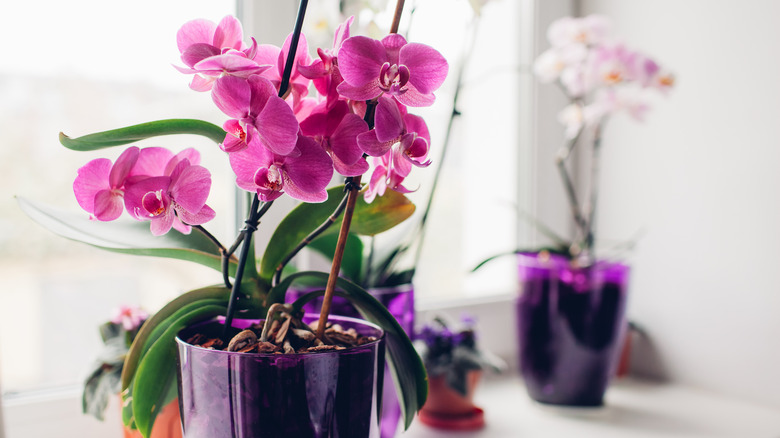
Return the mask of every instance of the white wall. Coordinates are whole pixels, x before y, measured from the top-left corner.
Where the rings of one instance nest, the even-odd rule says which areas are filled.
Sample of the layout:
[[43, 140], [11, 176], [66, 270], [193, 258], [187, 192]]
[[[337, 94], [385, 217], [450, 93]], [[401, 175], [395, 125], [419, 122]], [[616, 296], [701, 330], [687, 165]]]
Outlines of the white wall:
[[649, 332], [656, 352], [652, 356], [647, 349], [635, 364], [646, 372], [664, 375], [672, 380], [780, 406], [780, 317], [780, 277], [776, 274], [780, 265], [780, 190], [780, 60], [777, 43], [780, 39], [780, 2], [772, 0], [731, 1], [723, 0], [582, 0], [582, 13], [604, 13], [614, 20], [616, 34], [624, 36], [626, 43], [655, 56], [678, 74], [678, 86], [671, 96], [656, 105], [643, 127], [625, 119], [614, 119], [605, 131], [602, 192], [599, 227], [602, 238], [628, 238], [641, 228], [646, 232], [635, 252], [630, 315]]

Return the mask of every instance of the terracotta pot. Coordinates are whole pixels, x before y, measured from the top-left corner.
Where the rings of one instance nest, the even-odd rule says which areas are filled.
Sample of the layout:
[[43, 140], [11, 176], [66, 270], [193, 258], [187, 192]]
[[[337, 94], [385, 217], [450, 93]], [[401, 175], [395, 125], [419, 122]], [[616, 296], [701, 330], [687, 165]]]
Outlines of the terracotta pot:
[[[182, 432], [179, 409], [178, 402], [178, 398], [164, 407], [162, 411], [157, 415], [150, 438], [182, 438]], [[123, 425], [124, 434], [124, 438], [143, 438], [142, 434], [137, 430], [133, 430]]]
[[473, 405], [473, 394], [482, 374], [482, 370], [472, 370], [467, 375], [467, 392], [465, 396], [450, 388], [446, 383], [444, 378], [440, 376], [429, 376], [429, 390], [427, 400], [420, 412], [419, 418], [422, 423], [435, 428], [453, 430], [472, 430], [484, 427], [484, 417], [482, 409]]

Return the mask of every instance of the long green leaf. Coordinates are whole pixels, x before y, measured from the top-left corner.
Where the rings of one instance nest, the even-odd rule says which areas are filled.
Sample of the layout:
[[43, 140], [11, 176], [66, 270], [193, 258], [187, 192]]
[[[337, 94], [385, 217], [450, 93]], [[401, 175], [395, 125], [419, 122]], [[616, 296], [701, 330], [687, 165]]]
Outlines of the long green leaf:
[[139, 124], [122, 128], [95, 133], [75, 138], [71, 138], [63, 133], [58, 136], [62, 145], [70, 149], [80, 151], [90, 151], [132, 143], [152, 137], [177, 134], [191, 134], [204, 136], [219, 144], [224, 140], [225, 132], [221, 127], [205, 121], [194, 119], [168, 119]]
[[[386, 332], [387, 360], [397, 392], [400, 396], [401, 404], [405, 427], [408, 428], [416, 414], [426, 401], [428, 387], [426, 370], [422, 361], [409, 338], [394, 316], [378, 301], [366, 291], [356, 284], [342, 278], [337, 278], [337, 285], [340, 290], [338, 294], [350, 300], [366, 320], [379, 326]], [[296, 280], [305, 277], [319, 279], [324, 285], [329, 275], [325, 273], [308, 271], [290, 275], [270, 291], [268, 300], [283, 301], [287, 289]], [[300, 298], [294, 305], [300, 308], [306, 301], [322, 295], [324, 291], [317, 291]]]
[[[260, 278], [270, 282], [275, 270], [284, 258], [288, 254], [310, 233], [327, 220], [335, 210], [343, 196], [343, 187], [339, 186], [328, 190], [328, 200], [322, 203], [302, 203], [290, 212], [282, 221], [276, 229], [270, 240], [260, 265]], [[360, 235], [374, 235], [385, 231], [402, 222], [413, 214], [415, 207], [403, 194], [390, 190], [381, 197], [376, 198], [371, 204], [367, 204], [361, 195], [357, 201], [350, 230], [354, 233]], [[338, 232], [342, 220], [341, 216], [321, 235], [326, 235]]]
[[[42, 226], [63, 237], [91, 245], [112, 252], [128, 254], [169, 258], [191, 261], [221, 271], [221, 256], [216, 246], [207, 238], [195, 230], [187, 236], [173, 229], [163, 236], [153, 236], [149, 230], [149, 223], [129, 220], [125, 221], [102, 222], [87, 219], [86, 215], [61, 210], [20, 197], [17, 200], [22, 210], [31, 218]], [[236, 262], [231, 262], [230, 269], [231, 275], [235, 272]]]
[[155, 418], [165, 405], [169, 394], [170, 385], [175, 379], [175, 360], [177, 353], [177, 347], [174, 339], [178, 332], [192, 324], [222, 314], [226, 313], [226, 306], [216, 305], [205, 305], [182, 316], [173, 321], [142, 359], [135, 374], [132, 392], [132, 400], [133, 418], [138, 429], [144, 437], [149, 438]]

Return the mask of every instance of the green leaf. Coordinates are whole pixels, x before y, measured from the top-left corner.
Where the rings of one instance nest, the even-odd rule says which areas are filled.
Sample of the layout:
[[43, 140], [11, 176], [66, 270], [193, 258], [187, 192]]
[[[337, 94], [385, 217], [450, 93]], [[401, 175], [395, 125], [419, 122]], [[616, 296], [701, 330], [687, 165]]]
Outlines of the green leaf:
[[[359, 284], [363, 283], [362, 275], [363, 263], [363, 253], [364, 247], [363, 243], [358, 236], [350, 232], [347, 239], [341, 266], [341, 270], [346, 277]], [[334, 255], [338, 239], [338, 234], [329, 234], [316, 239], [309, 244], [310, 248], [332, 261]]]
[[510, 251], [500, 253], [492, 256], [482, 261], [471, 270], [471, 272], [475, 272], [483, 266], [493, 260], [509, 255], [517, 255], [523, 253], [538, 253], [543, 251], [568, 257], [572, 257], [567, 247], [542, 247], [540, 248], [525, 248], [527, 249], [520, 248]]
[[123, 368], [122, 377], [122, 390], [127, 389], [130, 385], [139, 363], [143, 355], [171, 324], [178, 318], [205, 303], [210, 304], [214, 301], [220, 301], [227, 305], [231, 292], [228, 288], [213, 286], [187, 292], [172, 300], [146, 321], [142, 326], [127, 354]]
[[[173, 229], [163, 236], [153, 236], [149, 229], [149, 223], [131, 220], [123, 221], [104, 222], [89, 220], [86, 215], [61, 210], [23, 198], [18, 196], [17, 200], [22, 210], [31, 218], [45, 228], [63, 237], [91, 245], [112, 252], [137, 255], [170, 258], [195, 262], [209, 267], [221, 272], [221, 256], [216, 245], [196, 230], [187, 236]], [[234, 274], [237, 262], [233, 261], [230, 267], [231, 276]], [[254, 269], [247, 271], [251, 276]]]
[[204, 136], [212, 140], [216, 143], [220, 143], [224, 140], [225, 132], [221, 127], [205, 121], [194, 119], [169, 119], [144, 123], [117, 129], [95, 133], [75, 138], [69, 137], [61, 132], [59, 136], [60, 143], [67, 148], [78, 151], [89, 151], [127, 144], [152, 137], [177, 134], [191, 134]]
[[[386, 332], [387, 361], [398, 393], [400, 398], [405, 427], [408, 428], [416, 414], [426, 401], [428, 387], [426, 370], [422, 361], [409, 338], [394, 316], [378, 301], [360, 286], [343, 278], [337, 278], [337, 285], [340, 290], [335, 293], [350, 300], [365, 319], [381, 327]], [[284, 297], [289, 286], [298, 279], [306, 277], [319, 279], [323, 285], [327, 282], [328, 274], [319, 272], [306, 271], [290, 275], [281, 282], [269, 292], [269, 302], [280, 302]], [[325, 291], [316, 291], [302, 296], [292, 306], [300, 310], [304, 303], [316, 297], [323, 295]]]
[[[270, 282], [275, 270], [288, 254], [313, 231], [326, 221], [337, 207], [344, 195], [343, 186], [328, 189], [328, 200], [322, 203], [302, 203], [290, 212], [280, 223], [273, 234], [270, 240], [260, 265], [260, 279]], [[357, 201], [350, 229], [354, 233], [360, 235], [374, 235], [385, 231], [402, 222], [413, 214], [415, 207], [404, 195], [389, 189], [384, 196], [376, 198], [371, 204], [367, 204], [361, 195]], [[342, 220], [342, 215], [320, 236], [338, 233]]]
[[157, 415], [167, 403], [169, 397], [171, 384], [175, 381], [175, 368], [177, 348], [174, 338], [180, 331], [194, 323], [208, 319], [226, 313], [226, 306], [218, 305], [205, 305], [176, 318], [154, 343], [142, 359], [135, 374], [132, 392], [132, 402], [133, 418], [138, 429], [145, 438], [150, 436], [153, 424]]

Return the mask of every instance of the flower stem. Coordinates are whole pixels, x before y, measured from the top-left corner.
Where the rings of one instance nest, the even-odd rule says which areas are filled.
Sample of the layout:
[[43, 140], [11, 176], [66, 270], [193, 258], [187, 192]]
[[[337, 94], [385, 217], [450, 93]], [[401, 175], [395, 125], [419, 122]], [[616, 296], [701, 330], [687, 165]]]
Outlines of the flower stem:
[[316, 336], [322, 341], [329, 314], [337, 278], [338, 278], [351, 222], [360, 187], [361, 175], [347, 179], [347, 184], [345, 188], [348, 192], [346, 206], [333, 259], [330, 273], [328, 279], [317, 328]]
[[398, 0], [396, 3], [396, 7], [394, 13], [393, 21], [390, 29], [390, 33], [395, 34], [393, 33], [398, 33], [399, 23], [400, 25], [400, 19], [404, 8], [405, 0]]
[[[347, 178], [345, 188], [348, 192], [347, 203], [339, 234], [330, 272], [327, 283], [319, 318], [316, 336], [321, 340], [323, 340], [325, 328], [328, 318], [335, 289], [335, 285], [338, 277], [354, 210], [360, 188], [362, 175]], [[390, 33], [397, 33], [404, 4], [404, 0], [397, 0], [394, 17], [391, 26]], [[376, 98], [372, 101], [367, 102], [366, 112], [364, 117], [370, 129], [374, 129], [374, 111], [376, 104]]]
[[[232, 325], [232, 320], [236, 310], [236, 302], [238, 298], [244, 271], [248, 258], [252, 235], [257, 228], [260, 219], [268, 210], [274, 201], [266, 202], [259, 208], [259, 198], [255, 193], [244, 228], [241, 232], [243, 237], [239, 236], [234, 247], [240, 242], [242, 246], [238, 262], [235, 279], [231, 292], [224, 326], [223, 337]], [[300, 0], [299, 7], [295, 25], [290, 44], [283, 74], [281, 80], [278, 95], [283, 98], [288, 94], [289, 83], [293, 68], [308, 1], [309, 0]]]
[[302, 30], [302, 28], [308, 3], [308, 0], [301, 0], [298, 11], [295, 25], [291, 40], [289, 51], [281, 81], [278, 95], [284, 99], [289, 93], [289, 83], [295, 61], [298, 44]]
[[228, 305], [223, 332], [223, 339], [232, 325], [232, 321], [236, 310], [236, 303], [238, 299], [241, 285], [241, 282], [251, 246], [252, 233], [256, 230], [259, 222], [259, 214], [258, 210], [259, 204], [259, 197], [255, 195], [252, 202], [248, 219], [245, 222], [245, 226], [242, 232], [244, 236], [235, 277], [235, 281], [232, 288]]

